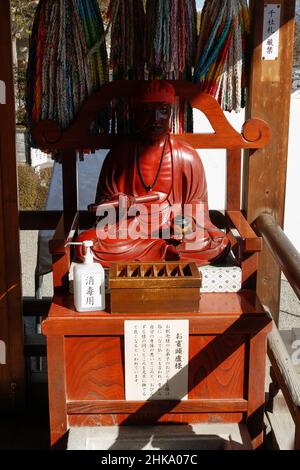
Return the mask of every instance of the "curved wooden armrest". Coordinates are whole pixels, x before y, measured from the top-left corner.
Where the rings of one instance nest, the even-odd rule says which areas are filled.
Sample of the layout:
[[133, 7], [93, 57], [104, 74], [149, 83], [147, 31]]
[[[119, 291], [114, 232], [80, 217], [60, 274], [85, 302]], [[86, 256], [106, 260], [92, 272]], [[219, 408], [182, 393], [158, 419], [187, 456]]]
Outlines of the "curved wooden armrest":
[[263, 242], [261, 237], [258, 237], [248, 222], [240, 211], [226, 211], [226, 218], [228, 229], [227, 235], [232, 245], [233, 249], [238, 247], [239, 257], [242, 257], [242, 253], [249, 253], [258, 252], [262, 250], [262, 246]]
[[279, 225], [272, 214], [263, 213], [255, 220], [254, 225], [255, 229], [261, 234], [266, 245], [270, 251], [273, 257], [285, 275], [298, 298], [300, 301], [300, 254]]
[[76, 214], [64, 213], [61, 217], [56, 229], [53, 239], [49, 241], [49, 250], [52, 255], [61, 255], [65, 254], [67, 249], [65, 246], [68, 243], [72, 242], [75, 234], [78, 228], [78, 223], [79, 215], [77, 212]]

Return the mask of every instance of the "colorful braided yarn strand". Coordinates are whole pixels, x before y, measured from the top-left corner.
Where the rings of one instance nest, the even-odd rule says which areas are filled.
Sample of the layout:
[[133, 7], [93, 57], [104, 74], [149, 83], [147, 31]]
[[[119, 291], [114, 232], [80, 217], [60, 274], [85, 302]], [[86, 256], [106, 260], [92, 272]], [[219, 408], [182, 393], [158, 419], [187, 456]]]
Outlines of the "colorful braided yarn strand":
[[[214, 96], [226, 111], [238, 111], [245, 106], [246, 94], [246, 80], [245, 53], [250, 21], [247, 0], [206, 0], [202, 13], [200, 33], [197, 46], [197, 13], [195, 0], [111, 0], [109, 9], [111, 26], [110, 63], [113, 80], [122, 79], [142, 80], [146, 79], [191, 80], [200, 84], [202, 90]], [[97, 0], [39, 0], [31, 37], [27, 75], [27, 93], [26, 100], [29, 125], [33, 126], [38, 121], [47, 119], [56, 120], [63, 130], [74, 120], [83, 101], [109, 81], [109, 67], [103, 22]], [[130, 132], [132, 128], [132, 110], [129, 103], [119, 100], [112, 104], [109, 128], [107, 113], [101, 127], [112, 132]], [[181, 101], [176, 104], [173, 119], [172, 130], [176, 133], [192, 131], [192, 112], [187, 103]]]
[[39, 121], [47, 119], [56, 120], [63, 130], [74, 120], [83, 101], [93, 92], [99, 90], [102, 85], [108, 82], [109, 78], [108, 60], [105, 40], [89, 55], [89, 50], [100, 40], [104, 33], [104, 28], [97, 0], [40, 0], [36, 13], [31, 36], [27, 74], [27, 85], [26, 102], [29, 125], [32, 126]]
[[212, 95], [218, 100], [225, 111], [238, 111], [245, 106], [246, 98], [246, 47], [248, 36], [250, 29], [250, 21], [249, 12], [246, 0], [206, 0], [202, 12], [200, 34], [198, 43], [194, 82], [199, 83], [203, 91]]
[[113, 69], [113, 80], [144, 80], [144, 42], [145, 16], [143, 0], [111, 0], [109, 8], [109, 15], [111, 19], [111, 43], [110, 64]]
[[[144, 40], [145, 16], [143, 0], [110, 0], [108, 15], [111, 23], [111, 39], [110, 64], [113, 80], [144, 80], [145, 59], [144, 58]], [[121, 98], [114, 100], [111, 104], [111, 133], [123, 133], [127, 134], [133, 132], [133, 111], [130, 100]]]
[[[195, 59], [197, 39], [197, 12], [195, 0], [148, 0], [146, 7], [146, 36], [145, 43], [146, 65], [148, 75], [150, 79], [159, 79], [176, 80], [180, 79], [191, 80], [192, 76]], [[184, 102], [178, 102], [174, 109], [173, 128], [173, 132], [180, 133], [187, 131], [192, 131], [192, 112], [188, 105]]]

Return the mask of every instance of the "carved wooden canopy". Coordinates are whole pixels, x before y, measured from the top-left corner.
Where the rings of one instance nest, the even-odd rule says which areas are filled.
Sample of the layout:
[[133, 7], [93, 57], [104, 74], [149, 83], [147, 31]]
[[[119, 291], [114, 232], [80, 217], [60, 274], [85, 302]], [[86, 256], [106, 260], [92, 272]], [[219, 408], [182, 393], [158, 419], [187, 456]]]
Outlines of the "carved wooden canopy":
[[[119, 96], [126, 97], [132, 96], [137, 86], [137, 81], [114, 81], [104, 86], [99, 92], [92, 95], [83, 103], [76, 119], [66, 130], [62, 131], [57, 122], [48, 120], [40, 121], [31, 131], [35, 143], [40, 149], [49, 151], [73, 149], [80, 151], [92, 151], [103, 148], [110, 149], [117, 140], [125, 136], [110, 134], [91, 134], [90, 128], [100, 110], [107, 108], [112, 100]], [[179, 140], [183, 140], [190, 143], [195, 148], [253, 149], [265, 147], [269, 143], [272, 133], [267, 123], [260, 119], [251, 119], [245, 122], [241, 133], [237, 132], [227, 120], [218, 102], [211, 96], [200, 91], [199, 86], [186, 81], [170, 81], [175, 87], [176, 95], [189, 101], [192, 107], [204, 113], [213, 128], [214, 133], [187, 133], [174, 136]]]

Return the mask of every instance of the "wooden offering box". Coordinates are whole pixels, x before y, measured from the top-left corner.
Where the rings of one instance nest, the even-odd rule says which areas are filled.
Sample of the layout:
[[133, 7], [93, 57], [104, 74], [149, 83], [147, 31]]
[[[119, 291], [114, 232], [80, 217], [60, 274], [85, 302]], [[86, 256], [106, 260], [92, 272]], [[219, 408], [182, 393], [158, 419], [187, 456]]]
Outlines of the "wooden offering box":
[[201, 275], [195, 263], [173, 262], [165, 262], [161, 263], [137, 263], [123, 264], [121, 263], [113, 265], [110, 270], [109, 282], [111, 297], [111, 314], [124, 313], [189, 312], [198, 312], [199, 308], [201, 279]]

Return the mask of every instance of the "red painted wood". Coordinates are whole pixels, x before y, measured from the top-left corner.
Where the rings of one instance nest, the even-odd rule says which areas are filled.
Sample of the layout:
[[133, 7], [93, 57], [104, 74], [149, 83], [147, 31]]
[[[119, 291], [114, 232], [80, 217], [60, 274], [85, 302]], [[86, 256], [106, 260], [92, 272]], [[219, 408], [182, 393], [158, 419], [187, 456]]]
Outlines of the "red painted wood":
[[250, 340], [249, 359], [249, 368], [248, 391], [247, 397], [248, 399], [248, 416], [247, 423], [254, 450], [263, 444], [263, 425], [265, 396], [265, 378], [267, 338], [266, 334], [271, 330], [271, 325], [268, 325], [265, 329], [256, 335], [253, 335]]
[[227, 210], [240, 211], [241, 207], [241, 153], [242, 155], [241, 148], [231, 148], [227, 150], [227, 177], [226, 200], [226, 204]]
[[[91, 426], [140, 425], [149, 425], [153, 424], [153, 414], [150, 414], [146, 413], [125, 414], [112, 414], [70, 415], [68, 418], [68, 422], [69, 426]], [[218, 413], [188, 413], [188, 424], [207, 423], [240, 423], [243, 419], [243, 413]], [[187, 414], [176, 414], [166, 414], [155, 421], [156, 424], [187, 424]]]
[[68, 429], [67, 422], [66, 392], [65, 381], [64, 341], [64, 336], [52, 336], [47, 338], [47, 349], [48, 371], [49, 380], [48, 385], [50, 409], [50, 419], [51, 441], [51, 445], [57, 444], [61, 438], [63, 438]]
[[[55, 294], [48, 318], [43, 321], [43, 332], [49, 338], [60, 338], [65, 348], [51, 349], [53, 367], [49, 371], [49, 381], [55, 389], [61, 383], [66, 384], [50, 397], [50, 412], [54, 417], [51, 425], [52, 441], [56, 441], [59, 435], [57, 425], [62, 419], [64, 431], [68, 411], [73, 414], [68, 417], [68, 425], [100, 425], [171, 422], [185, 423], [206, 422], [241, 422], [246, 412], [245, 403], [249, 392], [255, 408], [255, 400], [247, 388], [252, 379], [249, 375], [249, 340], [261, 332], [262, 337], [266, 335], [266, 325], [270, 323], [254, 291], [247, 291], [231, 294], [202, 294], [199, 304], [199, 311], [172, 313], [149, 313], [111, 314], [109, 310], [81, 315], [74, 311], [73, 299], [63, 288], [69, 265], [69, 254], [64, 246], [70, 235], [71, 229], [77, 230], [78, 226], [70, 220], [69, 225], [65, 222], [63, 227], [58, 227], [52, 249], [54, 262]], [[189, 398], [185, 403], [172, 402], [135, 404], [125, 402], [123, 334], [124, 336], [124, 321], [138, 319], [188, 319], [190, 323]], [[228, 153], [227, 205], [229, 210], [237, 211], [226, 216], [230, 226], [239, 229], [237, 244], [244, 270], [243, 277], [247, 280], [255, 274], [257, 258], [247, 256], [247, 252], [256, 252], [260, 247], [260, 242], [240, 213], [241, 148], [261, 148], [270, 141], [270, 129], [264, 121], [254, 119], [245, 123], [241, 135], [230, 125], [216, 100], [210, 96], [200, 92], [199, 87], [188, 82], [174, 82], [177, 95], [188, 99], [193, 107], [198, 108], [206, 115], [214, 130], [214, 134], [188, 134], [175, 137], [180, 140], [184, 140], [196, 148], [226, 148]], [[136, 82], [111, 82], [84, 103], [75, 122], [62, 133], [54, 122], [40, 122], [32, 132], [40, 148], [65, 150], [64, 183], [65, 206], [72, 215], [76, 210], [76, 171], [73, 158], [75, 150], [108, 148], [124, 137], [103, 135], [90, 136], [90, 125], [100, 109], [106, 106], [116, 95], [131, 96], [136, 88]], [[261, 379], [265, 373], [258, 356], [267, 353], [260, 348], [256, 353], [256, 345], [251, 342], [251, 361], [259, 371], [258, 375]], [[73, 193], [68, 196], [68, 166], [73, 176], [70, 187]], [[58, 405], [53, 397], [60, 401], [58, 418], [54, 408]], [[54, 371], [54, 362], [64, 364]], [[261, 429], [260, 417], [255, 426]], [[262, 381], [255, 387], [264, 387]]]
[[189, 376], [189, 398], [192, 399], [222, 399], [232, 399], [243, 398], [244, 390], [245, 351], [247, 340], [246, 336], [234, 334], [225, 334], [214, 336], [191, 336], [189, 344], [190, 357]]
[[242, 213], [238, 210], [230, 211], [232, 210], [227, 210], [226, 213], [229, 225], [237, 230], [241, 239], [243, 243], [243, 249], [245, 253], [250, 252], [257, 251], [261, 251], [263, 243], [261, 237], [258, 237], [245, 218]]
[[[65, 340], [66, 350], [65, 354], [66, 366], [67, 400], [107, 400], [111, 399], [124, 400], [125, 396], [123, 344], [123, 337], [104, 337], [72, 337]], [[246, 337], [231, 334], [213, 337], [207, 336], [190, 336], [189, 383], [189, 399], [220, 399], [224, 397], [229, 398], [242, 398], [244, 389], [245, 347]]]
[[143, 406], [147, 406], [148, 413], [157, 413], [158, 410], [172, 408], [172, 413], [176, 414], [187, 413], [203, 413], [221, 411], [246, 412], [248, 407], [247, 400], [241, 399], [194, 399], [192, 400], [184, 401], [180, 402], [176, 401], [169, 402], [165, 401], [140, 402], [115, 400], [102, 400], [94, 401], [90, 400], [82, 401], [69, 401], [67, 404], [67, 411], [68, 415], [89, 414], [95, 414], [128, 413], [137, 413]]
[[124, 346], [122, 337], [118, 336], [113, 337], [105, 336], [99, 337], [77, 337], [66, 338], [66, 351], [65, 356], [66, 366], [67, 400], [125, 400], [124, 364], [123, 351]]
[[[97, 93], [88, 98], [82, 106], [75, 121], [69, 128], [62, 132], [54, 121], [41, 121], [32, 130], [32, 134], [37, 145], [43, 150], [72, 149], [83, 150], [88, 149], [111, 148], [111, 146], [123, 137], [103, 134], [95, 135], [90, 135], [90, 125], [96, 117], [99, 110], [109, 105], [111, 100], [118, 96], [131, 97], [136, 89], [137, 85], [136, 81], [113, 81], [105, 86]], [[180, 140], [188, 142], [195, 148], [262, 148], [270, 142], [270, 128], [263, 120], [254, 119], [246, 122], [241, 135], [228, 122], [218, 102], [211, 96], [200, 91], [199, 85], [184, 81], [170, 81], [175, 87], [177, 95], [190, 101], [192, 107], [200, 110], [206, 115], [216, 134], [187, 134], [175, 136]]]
[[240, 293], [214, 294], [202, 294], [200, 302], [200, 312], [185, 313], [143, 314], [130, 314], [112, 315], [108, 312], [90, 312], [85, 314], [83, 323], [83, 316], [73, 310], [73, 296], [55, 296], [47, 318], [43, 323], [43, 333], [47, 335], [64, 334], [69, 336], [82, 335], [122, 335], [124, 331], [124, 320], [165, 318], [166, 319], [178, 319], [182, 318], [190, 320], [190, 334], [194, 335], [201, 334], [220, 334], [225, 332], [240, 333], [255, 332], [265, 327], [269, 322], [254, 292], [248, 291]]
[[[262, 427], [261, 414], [256, 421], [256, 410], [260, 407], [264, 392], [265, 340], [270, 320], [263, 310], [253, 291], [239, 294], [212, 295], [203, 293], [201, 312], [188, 314], [161, 314], [142, 316], [136, 315], [112, 315], [107, 312], [97, 312], [93, 314], [79, 314], [73, 311], [69, 298], [69, 307], [59, 305], [60, 301], [66, 302], [66, 297], [55, 296], [48, 318], [43, 321], [43, 331], [47, 336], [48, 347], [51, 427], [52, 443], [56, 442], [66, 431], [67, 426], [148, 424], [161, 423], [240, 422], [248, 412], [251, 431], [256, 430], [258, 435], [253, 442], [257, 445]], [[167, 318], [182, 318], [190, 320], [189, 397], [187, 401], [166, 401], [159, 403], [149, 402], [141, 403], [125, 401], [124, 365], [124, 349], [123, 345], [124, 319], [149, 318], [162, 319]]]

